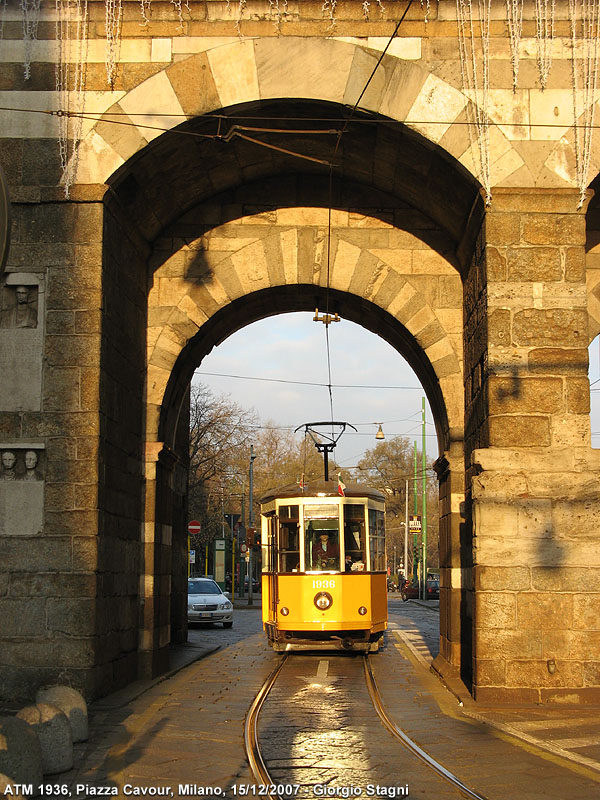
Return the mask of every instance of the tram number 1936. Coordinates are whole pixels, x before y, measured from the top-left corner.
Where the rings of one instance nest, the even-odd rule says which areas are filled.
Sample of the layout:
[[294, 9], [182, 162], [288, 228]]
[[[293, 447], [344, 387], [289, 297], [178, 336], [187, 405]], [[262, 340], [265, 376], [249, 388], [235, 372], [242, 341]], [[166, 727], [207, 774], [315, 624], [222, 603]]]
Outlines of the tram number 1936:
[[313, 581], [313, 589], [335, 589], [336, 583], [334, 579], [318, 579]]

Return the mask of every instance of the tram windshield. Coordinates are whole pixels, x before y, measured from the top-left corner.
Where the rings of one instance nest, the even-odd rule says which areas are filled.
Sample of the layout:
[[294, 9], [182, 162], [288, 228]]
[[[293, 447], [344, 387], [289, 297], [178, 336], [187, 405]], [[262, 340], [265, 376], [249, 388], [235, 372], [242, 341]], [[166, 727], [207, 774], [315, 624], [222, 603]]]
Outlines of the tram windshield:
[[305, 562], [307, 571], [340, 571], [339, 526], [339, 510], [337, 506], [328, 505], [318, 506], [307, 506], [304, 509], [305, 541]]
[[365, 538], [365, 510], [364, 505], [348, 504], [344, 506], [344, 540], [345, 562], [345, 572], [365, 571], [366, 567]]
[[279, 562], [278, 567], [279, 572], [297, 572], [300, 567], [299, 522], [299, 505], [291, 505], [289, 506], [281, 506], [279, 510], [280, 523], [278, 553]]
[[384, 571], [386, 559], [385, 554], [385, 538], [384, 515], [383, 511], [369, 509], [369, 531], [370, 547], [371, 571]]

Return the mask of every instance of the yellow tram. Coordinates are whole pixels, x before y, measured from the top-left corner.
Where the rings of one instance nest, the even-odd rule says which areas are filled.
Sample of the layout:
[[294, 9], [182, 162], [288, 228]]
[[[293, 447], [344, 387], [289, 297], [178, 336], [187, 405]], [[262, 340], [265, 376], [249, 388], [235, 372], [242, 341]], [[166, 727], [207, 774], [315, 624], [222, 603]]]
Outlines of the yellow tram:
[[323, 648], [375, 652], [387, 624], [387, 583], [385, 550], [384, 497], [380, 491], [359, 485], [341, 486], [338, 481], [316, 480], [303, 484], [293, 484], [266, 493], [261, 499], [261, 536], [263, 563], [262, 586], [263, 625], [270, 643], [276, 651]]

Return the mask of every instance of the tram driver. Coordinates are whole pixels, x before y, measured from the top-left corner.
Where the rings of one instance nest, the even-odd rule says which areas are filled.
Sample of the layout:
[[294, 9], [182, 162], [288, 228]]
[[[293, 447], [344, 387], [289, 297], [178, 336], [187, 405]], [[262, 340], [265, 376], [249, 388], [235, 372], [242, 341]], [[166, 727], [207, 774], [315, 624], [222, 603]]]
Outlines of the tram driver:
[[321, 570], [328, 569], [339, 569], [339, 547], [335, 541], [330, 541], [329, 532], [323, 531], [319, 533], [318, 538], [313, 548], [312, 555], [312, 568]]

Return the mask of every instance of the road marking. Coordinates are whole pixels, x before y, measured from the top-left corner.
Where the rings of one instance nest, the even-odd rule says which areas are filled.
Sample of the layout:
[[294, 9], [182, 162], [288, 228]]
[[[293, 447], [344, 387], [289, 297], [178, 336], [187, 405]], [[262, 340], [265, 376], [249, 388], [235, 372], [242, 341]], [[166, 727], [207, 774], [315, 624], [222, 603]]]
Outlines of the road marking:
[[552, 745], [565, 749], [572, 749], [583, 748], [600, 744], [600, 738], [597, 733], [596, 735], [577, 738], [556, 739], [550, 741]]
[[328, 673], [329, 661], [325, 660], [321, 660], [318, 664], [317, 673], [317, 678], [326, 678]]
[[549, 720], [542, 720], [542, 719], [526, 721], [515, 721], [510, 723], [512, 726], [521, 730], [550, 729], [588, 725], [593, 725], [596, 723], [590, 717], [582, 718], [564, 718]]
[[[432, 660], [430, 651], [427, 647], [425, 651], [421, 652], [422, 648], [418, 648], [407, 633], [405, 630], [393, 630], [393, 634], [407, 647], [418, 661], [428, 669]], [[427, 652], [425, 657], [422, 652]]]

